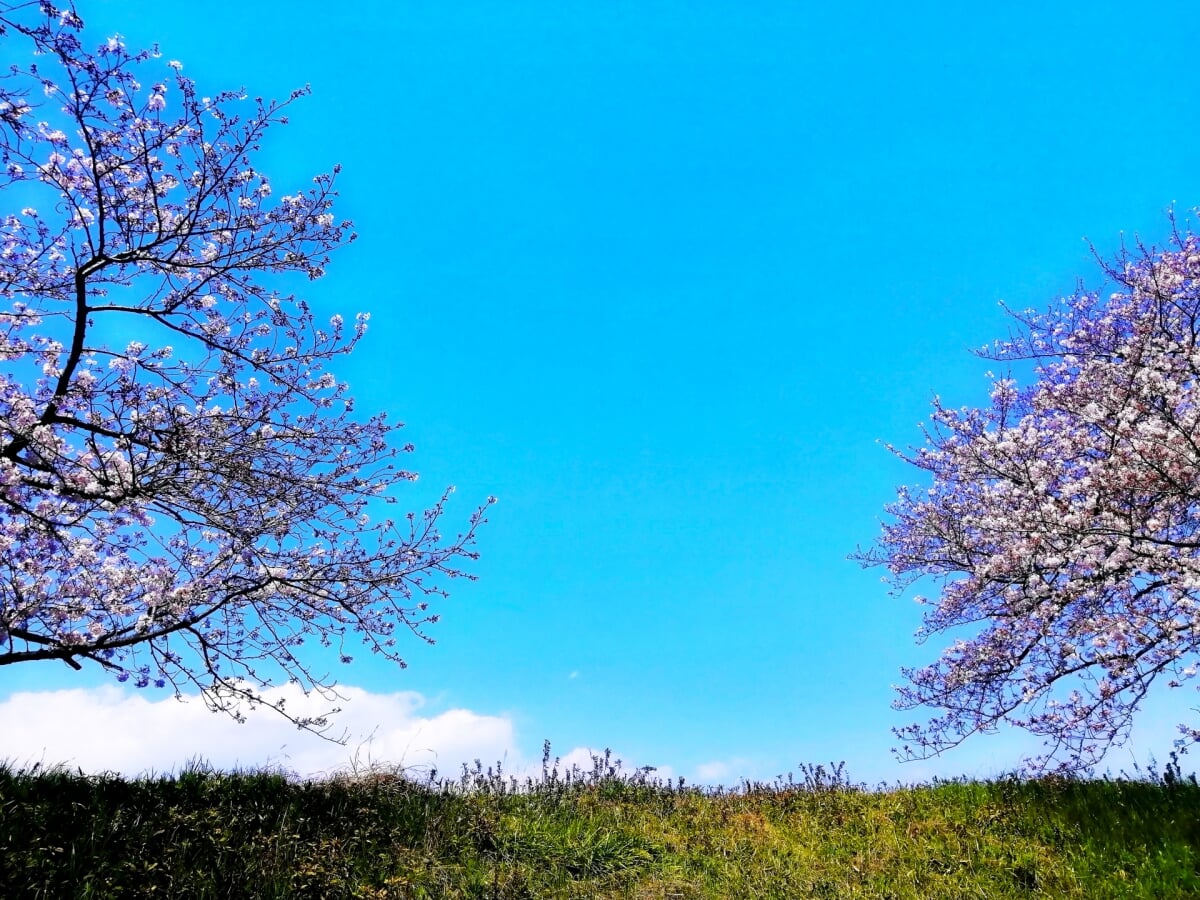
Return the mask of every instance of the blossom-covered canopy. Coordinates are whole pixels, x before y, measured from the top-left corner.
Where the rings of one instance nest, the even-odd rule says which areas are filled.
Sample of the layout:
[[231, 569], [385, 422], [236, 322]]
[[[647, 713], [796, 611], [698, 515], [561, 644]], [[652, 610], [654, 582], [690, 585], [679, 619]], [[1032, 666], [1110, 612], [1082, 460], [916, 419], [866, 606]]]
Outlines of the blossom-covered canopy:
[[[902, 729], [903, 754], [929, 755], [1006, 721], [1045, 738], [1047, 755], [1034, 764], [1053, 762], [1070, 769], [1087, 768], [1129, 733], [1132, 717], [1156, 678], [1178, 687], [1196, 674], [1200, 644], [1200, 237], [1182, 233], [1164, 250], [1142, 249], [1105, 269], [1117, 288], [1113, 293], [1080, 292], [1042, 314], [1017, 315], [1017, 333], [985, 354], [998, 359], [1036, 363], [1034, 383], [1022, 389], [1013, 377], [996, 378], [988, 408], [949, 409], [937, 403], [924, 446], [902, 456], [932, 478], [928, 487], [902, 489], [876, 549], [859, 557], [868, 564], [885, 564], [900, 587], [931, 575], [941, 590], [928, 604], [921, 637], [960, 632], [933, 665], [906, 671], [897, 706], [907, 709], [928, 706], [941, 712], [927, 724]], [[1200, 739], [1200, 728], [1181, 725], [1183, 743]]]
[[396, 464], [395, 429], [381, 417], [355, 418], [350, 396], [326, 365], [355, 346], [368, 320], [317, 322], [304, 301], [278, 292], [291, 273], [319, 279], [331, 251], [353, 238], [349, 223], [333, 216], [334, 174], [318, 175], [308, 189], [279, 194], [254, 161], [261, 141], [304, 90], [279, 103], [233, 92], [201, 96], [178, 62], [164, 62], [155, 51], [133, 52], [116, 36], [89, 50], [76, 12], [44, 3], [0, 13], [0, 43], [9, 59], [26, 59], [0, 78], [0, 239], [0, 664], [43, 659], [99, 663], [124, 682], [203, 688], [213, 706], [230, 709], [281, 679], [317, 688], [329, 683], [302, 662], [305, 641], [333, 648], [347, 662], [358, 645], [400, 663], [394, 634], [433, 622], [425, 601], [470, 551], [481, 508], [458, 537], [447, 541], [436, 530], [442, 503], [422, 514], [374, 522], [367, 515], [414, 475]]

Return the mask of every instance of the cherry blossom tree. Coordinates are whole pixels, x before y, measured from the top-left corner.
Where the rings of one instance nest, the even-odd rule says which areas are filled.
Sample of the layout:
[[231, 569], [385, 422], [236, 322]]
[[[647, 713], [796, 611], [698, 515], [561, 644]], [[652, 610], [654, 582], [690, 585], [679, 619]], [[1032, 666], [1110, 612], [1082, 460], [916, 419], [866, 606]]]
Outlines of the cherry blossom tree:
[[[907, 670], [896, 705], [899, 709], [933, 708], [931, 721], [898, 730], [902, 756], [926, 757], [1006, 722], [1043, 737], [1047, 751], [1030, 766], [1086, 770], [1128, 737], [1134, 715], [1156, 679], [1177, 688], [1196, 675], [1200, 642], [1200, 237], [1177, 231], [1167, 249], [1140, 248], [1103, 267], [1111, 290], [1075, 293], [1042, 313], [1015, 314], [1013, 334], [982, 354], [1033, 371], [1024, 388], [1011, 375], [994, 378], [989, 407], [950, 409], [936, 402], [923, 446], [899, 455], [928, 475], [928, 486], [901, 489], [877, 545], [857, 558], [868, 565], [885, 565], [897, 590], [920, 580], [938, 587], [937, 596], [917, 599], [928, 606], [919, 640], [942, 634], [953, 639], [934, 664]], [[1183, 724], [1179, 747], [1200, 739], [1200, 728]]]
[[[452, 540], [437, 530], [445, 498], [423, 514], [381, 518], [399, 486], [417, 477], [397, 463], [396, 427], [380, 416], [356, 419], [347, 389], [326, 367], [361, 339], [367, 320], [318, 322], [304, 301], [278, 291], [290, 276], [322, 277], [331, 251], [353, 239], [351, 224], [332, 215], [335, 173], [316, 176], [310, 188], [279, 196], [254, 161], [262, 139], [306, 89], [281, 102], [251, 99], [236, 91], [201, 97], [179, 63], [127, 49], [119, 36], [89, 50], [78, 14], [43, 3], [0, 4], [0, 43], [9, 59], [26, 59], [0, 75], [0, 192], [11, 208], [0, 219], [0, 665], [39, 660], [99, 665], [123, 682], [202, 691], [211, 707], [232, 712], [264, 702], [264, 689], [286, 681], [322, 691], [334, 683], [321, 669], [329, 656], [349, 663], [356, 647], [403, 665], [395, 637], [437, 621], [426, 604], [469, 558], [486, 503]], [[324, 719], [294, 718], [301, 727], [321, 728]]]

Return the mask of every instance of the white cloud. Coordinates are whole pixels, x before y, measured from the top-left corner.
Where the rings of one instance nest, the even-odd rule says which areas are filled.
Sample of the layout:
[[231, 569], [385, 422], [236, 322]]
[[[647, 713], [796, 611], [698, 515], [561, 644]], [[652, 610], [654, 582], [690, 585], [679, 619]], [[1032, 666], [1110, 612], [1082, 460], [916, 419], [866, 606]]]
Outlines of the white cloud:
[[[593, 773], [598, 758], [602, 771], [605, 767], [606, 750], [583, 746], [577, 746], [563, 755], [555, 754], [550, 764], [556, 765], [560, 775], [574, 770], [586, 774]], [[619, 772], [627, 776], [633, 775], [640, 767], [616, 752], [607, 750], [608, 765], [615, 767], [620, 763]], [[675, 779], [675, 770], [671, 765], [655, 766], [648, 774], [652, 780], [669, 781]], [[541, 762], [528, 767], [524, 771], [536, 778], [541, 772]]]
[[[250, 713], [244, 726], [208, 710], [197, 696], [182, 703], [169, 696], [106, 685], [87, 688], [19, 691], [0, 695], [0, 760], [20, 766], [64, 764], [91, 772], [113, 771], [128, 775], [174, 772], [197, 758], [220, 770], [272, 767], [306, 776], [330, 775], [357, 767], [402, 767], [420, 775], [435, 766], [443, 776], [457, 777], [462, 764], [480, 760], [485, 768], [501, 761], [504, 771], [522, 779], [541, 775], [540, 740], [523, 748], [512, 717], [458, 708], [439, 708], [417, 692], [377, 693], [343, 685], [333, 733], [348, 732], [344, 747], [302, 731], [268, 709]], [[990, 778], [1012, 770], [1024, 755], [1041, 749], [1036, 739], [1012, 730], [974, 738], [942, 758], [898, 765], [881, 746], [856, 745], [856, 753], [842, 754], [837, 740], [796, 748], [794, 761], [847, 759], [846, 776], [856, 783], [920, 783], [936, 776]], [[1156, 754], [1160, 770], [1177, 736], [1176, 721], [1188, 718], [1176, 691], [1152, 697], [1137, 720], [1131, 744], [1113, 751], [1101, 769], [1131, 771]], [[737, 786], [743, 778], [769, 780], [793, 767], [790, 760], [757, 760], [730, 755], [683, 767], [689, 784]], [[318, 697], [304, 697], [297, 687], [286, 687], [271, 694], [288, 698], [288, 710], [297, 715], [326, 713], [330, 704]], [[592, 771], [592, 757], [604, 750], [576, 745], [559, 756], [559, 771]], [[633, 773], [641, 762], [614, 751], [613, 759], [623, 759], [622, 772]], [[674, 781], [678, 769], [661, 764], [651, 777]], [[1181, 760], [1187, 772], [1200, 762], [1200, 750]]]
[[[504, 760], [505, 768], [522, 766], [511, 718], [458, 709], [422, 714], [427, 701], [418, 693], [375, 694], [356, 687], [338, 687], [344, 698], [330, 734], [348, 733], [345, 747], [300, 730], [270, 710], [251, 712], [245, 725], [208, 710], [198, 696], [181, 702], [171, 697], [158, 698], [109, 685], [82, 689], [17, 692], [0, 701], [0, 722], [21, 724], [0, 730], [0, 758], [17, 765], [62, 763], [89, 772], [114, 771], [127, 775], [176, 771], [191, 760], [201, 759], [218, 769], [276, 767], [305, 776], [326, 774], [374, 764], [424, 770], [436, 765], [444, 774], [456, 774], [461, 763], [479, 758], [486, 765]], [[318, 714], [328, 710], [329, 702], [290, 686], [269, 692], [268, 697], [286, 696], [290, 714]]]
[[[155, 695], [111, 685], [86, 688], [15, 692], [0, 700], [0, 722], [21, 724], [0, 730], [0, 759], [20, 767], [63, 764], [89, 773], [116, 772], [127, 776], [175, 772], [197, 759], [218, 770], [274, 768], [310, 778], [357, 770], [401, 767], [420, 778], [434, 766], [442, 776], [458, 777], [462, 764], [479, 760], [485, 769], [500, 762], [505, 773], [521, 778], [541, 776], [541, 756], [521, 753], [513, 720], [505, 715], [489, 715], [462, 708], [425, 712], [429, 702], [418, 692], [378, 693], [342, 685], [330, 735], [347, 736], [344, 746], [300, 730], [269, 709], [248, 712], [244, 725], [208, 709], [197, 695], [180, 702], [172, 696]], [[286, 699], [289, 713], [299, 716], [326, 713], [332, 704], [316, 695], [307, 697], [295, 686], [266, 691], [267, 699]], [[592, 772], [592, 757], [604, 753], [580, 745], [557, 757], [560, 774], [576, 766], [583, 772]], [[670, 766], [654, 772], [655, 777], [674, 778]], [[621, 771], [631, 774], [637, 766], [624, 764]]]
[[697, 764], [695, 771], [697, 780], [702, 783], [719, 783], [726, 779], [733, 773], [733, 769], [729, 763], [718, 760]]

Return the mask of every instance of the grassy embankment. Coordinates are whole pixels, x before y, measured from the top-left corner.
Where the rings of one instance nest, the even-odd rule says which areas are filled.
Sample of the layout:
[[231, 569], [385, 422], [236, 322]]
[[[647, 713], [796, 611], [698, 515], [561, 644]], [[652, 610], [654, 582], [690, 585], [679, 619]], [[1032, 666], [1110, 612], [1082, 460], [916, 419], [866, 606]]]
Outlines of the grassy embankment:
[[268, 773], [223, 774], [197, 769], [162, 778], [87, 777], [62, 770], [23, 772], [0, 766], [0, 896], [5, 898], [216, 897], [409, 898], [954, 898], [1200, 898], [1200, 786], [1173, 767], [1137, 778], [934, 783], [928, 786], [867, 790], [849, 783], [838, 768], [802, 767], [800, 777], [728, 791], [701, 791], [627, 775], [599, 758], [593, 772], [559, 773], [549, 765], [540, 780], [521, 782], [477, 766], [458, 779], [415, 782], [385, 771], [307, 783]]

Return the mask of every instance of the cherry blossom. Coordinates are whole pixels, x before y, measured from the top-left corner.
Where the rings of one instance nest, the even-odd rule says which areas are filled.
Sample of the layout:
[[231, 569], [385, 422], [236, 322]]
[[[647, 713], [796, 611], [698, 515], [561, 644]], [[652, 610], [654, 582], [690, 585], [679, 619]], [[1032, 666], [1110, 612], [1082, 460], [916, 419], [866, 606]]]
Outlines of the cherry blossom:
[[[917, 599], [927, 607], [919, 640], [944, 635], [953, 639], [932, 665], [906, 670], [896, 705], [901, 709], [933, 708], [932, 720], [899, 730], [902, 756], [925, 757], [1006, 723], [1043, 737], [1047, 750], [1029, 764], [1085, 771], [1127, 738], [1135, 714], [1155, 680], [1178, 688], [1195, 676], [1200, 638], [1200, 237], [1177, 231], [1166, 249], [1140, 248], [1103, 267], [1111, 289], [1104, 292], [1079, 291], [1043, 312], [1014, 315], [1014, 334], [982, 354], [1033, 373], [1025, 388], [1010, 374], [994, 378], [988, 407], [951, 409], [936, 402], [923, 446], [899, 455], [929, 476], [928, 487], [901, 488], [877, 546], [856, 557], [865, 564], [885, 566], [896, 589], [932, 584], [937, 594]], [[1180, 747], [1200, 739], [1200, 728], [1183, 723]]]
[[[362, 338], [368, 317], [319, 323], [303, 300], [278, 290], [291, 277], [320, 278], [333, 250], [354, 239], [350, 224], [332, 213], [336, 169], [275, 200], [269, 179], [254, 164], [262, 140], [306, 89], [278, 103], [227, 92], [201, 98], [177, 61], [162, 63], [156, 51], [132, 51], [115, 35], [90, 50], [77, 12], [40, 2], [0, 11], [0, 38], [9, 59], [27, 58], [0, 78], [0, 190], [15, 212], [0, 215], [0, 664], [58, 659], [76, 668], [97, 663], [122, 682], [202, 690], [212, 708], [235, 712], [281, 681], [321, 690], [334, 684], [311, 660], [351, 659], [356, 646], [403, 666], [396, 636], [410, 631], [424, 639], [445, 580], [463, 576], [487, 502], [454, 538], [440, 534], [443, 500], [424, 513], [372, 519], [396, 501], [395, 489], [417, 477], [398, 462], [397, 427], [381, 416], [356, 418], [347, 388], [327, 367]], [[324, 719], [304, 717], [296, 724], [320, 729]]]

